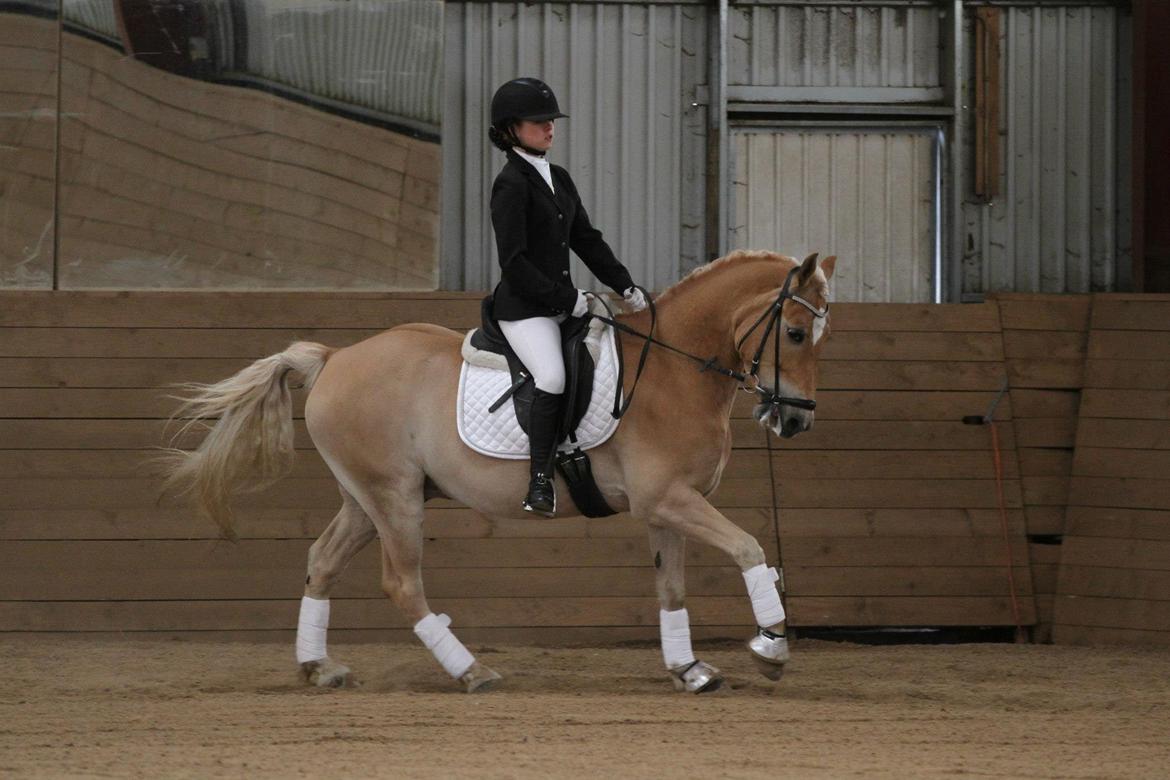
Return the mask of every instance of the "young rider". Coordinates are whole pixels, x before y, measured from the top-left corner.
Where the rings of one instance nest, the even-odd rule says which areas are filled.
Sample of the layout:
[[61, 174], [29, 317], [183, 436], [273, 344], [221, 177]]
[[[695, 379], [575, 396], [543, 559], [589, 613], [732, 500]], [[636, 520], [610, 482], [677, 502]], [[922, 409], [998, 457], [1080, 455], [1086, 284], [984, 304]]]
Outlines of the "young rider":
[[501, 85], [492, 99], [489, 139], [507, 155], [507, 162], [492, 184], [491, 212], [503, 277], [493, 292], [493, 312], [508, 343], [535, 380], [529, 430], [531, 464], [529, 489], [523, 503], [524, 510], [553, 517], [556, 507], [553, 466], [561, 402], [566, 387], [559, 326], [568, 316], [581, 317], [587, 312], [586, 292], [575, 287], [569, 275], [569, 248], [575, 252], [603, 284], [620, 293], [634, 312], [647, 306], [644, 295], [588, 217], [572, 179], [564, 168], [549, 163], [545, 157], [554, 140], [554, 119], [565, 118], [550, 87], [536, 78], [518, 78]]

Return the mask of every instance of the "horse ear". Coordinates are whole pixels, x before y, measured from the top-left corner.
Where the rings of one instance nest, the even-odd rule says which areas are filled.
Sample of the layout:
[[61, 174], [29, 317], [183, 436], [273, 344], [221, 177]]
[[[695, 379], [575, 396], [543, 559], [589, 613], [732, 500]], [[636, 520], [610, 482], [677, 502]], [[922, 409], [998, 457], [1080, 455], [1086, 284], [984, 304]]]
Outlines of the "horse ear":
[[814, 253], [805, 258], [800, 267], [800, 270], [798, 275], [801, 285], [808, 280], [816, 270], [817, 264], [818, 253]]
[[835, 269], [835, 263], [838, 258], [834, 255], [826, 258], [820, 262], [820, 267], [827, 281], [831, 278]]

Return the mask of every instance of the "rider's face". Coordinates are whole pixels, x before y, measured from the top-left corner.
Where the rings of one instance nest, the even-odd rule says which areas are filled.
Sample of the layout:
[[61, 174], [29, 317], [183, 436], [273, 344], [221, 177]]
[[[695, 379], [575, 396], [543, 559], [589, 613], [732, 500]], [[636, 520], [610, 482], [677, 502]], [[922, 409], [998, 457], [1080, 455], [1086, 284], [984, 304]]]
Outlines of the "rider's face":
[[515, 127], [516, 136], [522, 145], [542, 151], [547, 151], [553, 145], [554, 137], [554, 120], [548, 120], [537, 122], [522, 119]]

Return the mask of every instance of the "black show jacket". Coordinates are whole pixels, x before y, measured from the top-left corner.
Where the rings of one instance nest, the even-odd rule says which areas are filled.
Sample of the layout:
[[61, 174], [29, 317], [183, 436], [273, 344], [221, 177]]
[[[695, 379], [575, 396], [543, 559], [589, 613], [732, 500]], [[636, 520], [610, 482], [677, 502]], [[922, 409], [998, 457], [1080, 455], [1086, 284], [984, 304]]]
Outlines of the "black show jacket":
[[559, 165], [549, 166], [556, 193], [552, 192], [536, 168], [513, 151], [508, 151], [506, 164], [494, 181], [491, 199], [491, 214], [503, 277], [494, 290], [493, 313], [496, 319], [511, 320], [539, 316], [551, 316], [573, 310], [578, 292], [569, 275], [569, 248], [574, 251], [601, 282], [619, 293], [634, 285], [629, 272], [616, 257], [597, 229], [592, 226], [568, 172]]

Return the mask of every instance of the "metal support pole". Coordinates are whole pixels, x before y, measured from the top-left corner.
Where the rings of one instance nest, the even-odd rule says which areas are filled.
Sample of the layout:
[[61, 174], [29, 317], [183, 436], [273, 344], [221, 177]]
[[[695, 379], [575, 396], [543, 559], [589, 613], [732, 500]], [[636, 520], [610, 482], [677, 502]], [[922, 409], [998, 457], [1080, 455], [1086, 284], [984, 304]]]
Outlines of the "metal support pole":
[[707, 125], [706, 248], [709, 261], [727, 253], [728, 242], [729, 186], [730, 182], [727, 110], [727, 68], [728, 0], [717, 0], [711, 11], [708, 36], [710, 54], [708, 66]]
[[962, 291], [961, 265], [963, 256], [962, 209], [965, 176], [964, 135], [965, 106], [963, 11], [963, 0], [951, 0], [945, 23], [944, 36], [946, 56], [944, 66], [949, 100], [953, 110], [949, 128], [949, 187], [946, 195], [944, 233], [949, 238], [945, 243], [945, 254], [936, 268], [936, 277], [934, 281], [934, 302], [961, 301]]
[[730, 142], [728, 128], [727, 95], [727, 44], [729, 33], [729, 0], [719, 0], [719, 22], [718, 27], [719, 41], [717, 58], [718, 79], [716, 83], [717, 97], [713, 104], [717, 112], [718, 130], [718, 234], [717, 251], [720, 256], [727, 254], [729, 241], [730, 185]]

